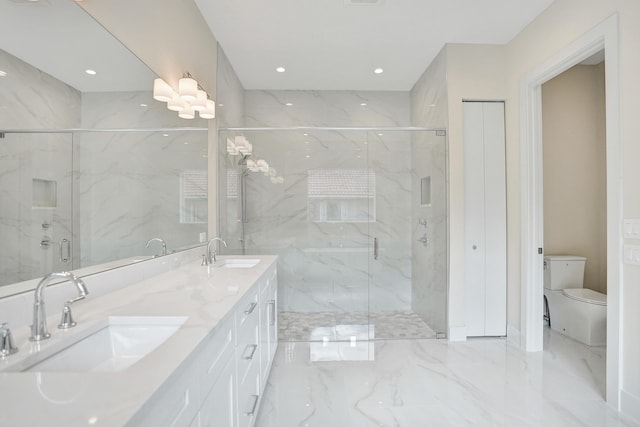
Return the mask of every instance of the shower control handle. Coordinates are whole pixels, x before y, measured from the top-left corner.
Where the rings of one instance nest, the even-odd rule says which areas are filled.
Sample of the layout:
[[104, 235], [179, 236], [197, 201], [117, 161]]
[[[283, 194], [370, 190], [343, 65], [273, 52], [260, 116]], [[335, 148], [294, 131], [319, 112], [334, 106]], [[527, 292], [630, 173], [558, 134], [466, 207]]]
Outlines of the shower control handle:
[[377, 260], [378, 258], [379, 252], [379, 248], [378, 239], [376, 236], [374, 239], [374, 259]]

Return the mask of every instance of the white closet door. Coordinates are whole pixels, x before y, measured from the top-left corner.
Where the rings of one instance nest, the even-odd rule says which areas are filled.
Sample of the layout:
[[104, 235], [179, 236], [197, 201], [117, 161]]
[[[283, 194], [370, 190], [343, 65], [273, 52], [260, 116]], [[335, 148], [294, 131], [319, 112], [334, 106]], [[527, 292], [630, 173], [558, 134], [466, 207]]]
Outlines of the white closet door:
[[468, 336], [506, 336], [506, 205], [505, 158], [504, 102], [463, 102], [463, 134], [465, 178], [465, 292]]

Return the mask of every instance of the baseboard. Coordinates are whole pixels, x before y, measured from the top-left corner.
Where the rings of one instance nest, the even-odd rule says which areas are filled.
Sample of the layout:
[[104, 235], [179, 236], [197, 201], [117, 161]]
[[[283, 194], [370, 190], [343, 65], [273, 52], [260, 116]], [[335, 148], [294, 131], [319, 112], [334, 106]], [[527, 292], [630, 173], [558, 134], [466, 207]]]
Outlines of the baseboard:
[[507, 325], [507, 341], [517, 347], [520, 347], [521, 342], [520, 331], [517, 329], [509, 325]]
[[451, 327], [449, 330], [448, 340], [451, 342], [462, 341], [466, 341], [467, 339], [466, 328], [467, 327], [464, 326], [460, 327]]
[[640, 426], [640, 397], [633, 395], [629, 393], [624, 390], [621, 390], [620, 395], [620, 410], [622, 418], [628, 418]]

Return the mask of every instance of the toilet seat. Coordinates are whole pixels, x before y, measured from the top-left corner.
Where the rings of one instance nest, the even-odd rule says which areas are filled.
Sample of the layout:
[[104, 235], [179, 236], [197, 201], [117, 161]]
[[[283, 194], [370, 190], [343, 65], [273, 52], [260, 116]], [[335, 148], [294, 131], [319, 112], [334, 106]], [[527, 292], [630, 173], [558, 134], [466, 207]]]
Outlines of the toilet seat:
[[587, 303], [596, 305], [605, 306], [607, 305], [607, 295], [599, 292], [594, 291], [590, 289], [582, 288], [574, 288], [572, 289], [563, 289], [562, 292], [568, 298]]

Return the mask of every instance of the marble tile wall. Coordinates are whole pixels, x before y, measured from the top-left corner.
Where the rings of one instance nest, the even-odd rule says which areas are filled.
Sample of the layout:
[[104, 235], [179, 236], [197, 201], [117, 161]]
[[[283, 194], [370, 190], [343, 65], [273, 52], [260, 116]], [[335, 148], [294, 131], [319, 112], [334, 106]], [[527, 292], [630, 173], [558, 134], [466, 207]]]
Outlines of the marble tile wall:
[[[181, 223], [181, 199], [180, 177], [182, 172], [195, 170], [207, 174], [207, 130], [144, 131], [131, 132], [122, 131], [81, 133], [74, 137], [74, 151], [77, 176], [79, 220], [75, 224], [80, 238], [78, 250], [82, 266], [126, 258], [159, 254], [160, 248], [154, 244], [146, 249], [145, 244], [150, 238], [159, 237], [165, 241], [169, 252], [198, 242], [200, 232], [207, 231], [206, 223]], [[148, 129], [186, 127], [207, 128], [205, 119], [185, 120], [179, 118], [176, 113], [166, 109], [165, 104], [152, 99], [150, 91], [133, 92], [82, 93], [82, 124], [85, 129]]]
[[[423, 236], [425, 232], [429, 241], [426, 247], [414, 238], [412, 242], [412, 309], [429, 325], [437, 332], [446, 332], [448, 251], [447, 246], [448, 233], [447, 218], [447, 150], [446, 137], [429, 134], [414, 134], [411, 146], [411, 156], [412, 184], [414, 189], [420, 188], [420, 180], [425, 177], [431, 177], [431, 203], [422, 205], [420, 198], [420, 192], [414, 190], [411, 210], [413, 235]], [[411, 92], [411, 125], [447, 129], [446, 49], [443, 49], [415, 85]], [[423, 226], [419, 223], [426, 220], [427, 226]]]
[[408, 92], [340, 91], [260, 91], [253, 90], [245, 92], [245, 127], [290, 127], [294, 126], [337, 127], [360, 127], [410, 126], [410, 113], [409, 96]]
[[[218, 159], [220, 170], [224, 172], [218, 174], [218, 190], [222, 197], [219, 197], [218, 218], [219, 235], [224, 237], [228, 245], [227, 251], [231, 253], [242, 254], [241, 235], [241, 229], [238, 219], [240, 215], [237, 193], [238, 176], [233, 174], [238, 167], [236, 158], [224, 155], [224, 148], [227, 138], [222, 138], [218, 143], [222, 149], [221, 154]], [[218, 45], [217, 88], [217, 107], [216, 115], [219, 129], [244, 126], [244, 89], [222, 48]], [[229, 185], [234, 186], [235, 195], [228, 195], [227, 189]], [[231, 179], [234, 183], [227, 183]]]
[[75, 225], [78, 229], [81, 266], [91, 265], [126, 258], [160, 254], [160, 245], [153, 242], [149, 249], [145, 247], [146, 242], [153, 237], [160, 237], [165, 241], [169, 252], [198, 242], [200, 232], [206, 232], [206, 211], [201, 214], [204, 222], [194, 223], [181, 222], [181, 172], [199, 170], [207, 179], [207, 132], [96, 132], [84, 133], [76, 136], [74, 153], [77, 158], [78, 218]]
[[[7, 134], [0, 141], [0, 253], [0, 285], [20, 281], [58, 266], [58, 257], [54, 256], [56, 248], [42, 248], [40, 243], [45, 235], [57, 242], [64, 237], [71, 238], [71, 186], [72, 178], [70, 173], [71, 155], [71, 134]], [[0, 49], [0, 67], [7, 75], [0, 78], [0, 130], [17, 129], [54, 129], [79, 127], [80, 121], [80, 93], [74, 89]], [[34, 207], [33, 188], [33, 178], [56, 182], [56, 207]], [[45, 230], [42, 224], [50, 224]], [[51, 166], [68, 165], [64, 168]]]
[[219, 128], [240, 127], [244, 126], [244, 89], [234, 70], [222, 48], [218, 44], [218, 52], [216, 100], [217, 103], [216, 112], [217, 123]]

